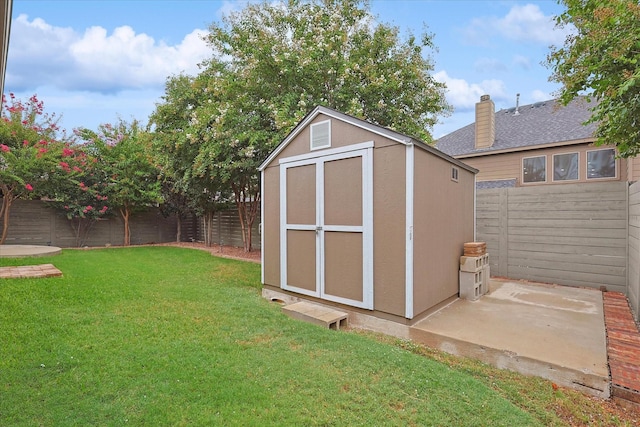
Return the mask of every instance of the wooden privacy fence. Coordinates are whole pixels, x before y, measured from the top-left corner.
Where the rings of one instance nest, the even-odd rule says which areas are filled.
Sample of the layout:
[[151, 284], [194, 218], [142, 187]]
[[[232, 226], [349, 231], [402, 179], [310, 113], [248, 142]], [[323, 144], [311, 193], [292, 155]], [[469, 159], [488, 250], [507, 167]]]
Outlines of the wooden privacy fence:
[[490, 258], [491, 275], [567, 285], [597, 288], [605, 285], [608, 290], [628, 293], [628, 284], [629, 188], [626, 182], [594, 183], [478, 190], [476, 198], [477, 208], [477, 240], [486, 242]]
[[629, 270], [628, 279], [628, 290], [627, 295], [634, 311], [636, 320], [640, 322], [640, 182], [637, 182], [629, 187], [629, 230], [628, 237], [629, 241], [628, 248], [629, 248], [628, 261]]
[[[215, 213], [212, 221], [211, 240], [214, 244], [238, 247], [243, 247], [242, 232], [237, 210], [234, 208], [229, 210], [219, 211]], [[258, 215], [253, 224], [252, 231], [252, 249], [261, 249], [261, 238], [259, 232], [259, 226], [261, 219], [258, 211]], [[203, 219], [198, 217], [197, 222], [197, 233], [196, 240], [201, 241], [205, 241]]]
[[[15, 200], [10, 211], [9, 230], [5, 244], [48, 245], [63, 247], [76, 247], [76, 238], [70, 222], [60, 211], [47, 207], [46, 202]], [[161, 215], [158, 209], [151, 209], [133, 216], [130, 223], [131, 235], [131, 244], [139, 244], [158, 243], [175, 241], [176, 235], [176, 219], [171, 217], [166, 218]], [[124, 234], [124, 224], [120, 217], [116, 216], [108, 219], [98, 221], [92, 226], [84, 245], [89, 246], [122, 245]], [[0, 218], [0, 226], [3, 224]]]
[[[5, 244], [48, 245], [63, 247], [76, 247], [76, 238], [69, 220], [58, 211], [47, 207], [45, 202], [16, 200], [13, 204], [10, 212], [9, 231]], [[172, 242], [176, 240], [177, 222], [175, 217], [164, 218], [156, 208], [148, 211], [136, 214], [131, 218], [131, 244], [144, 244]], [[212, 229], [211, 243], [243, 247], [242, 237], [237, 210], [219, 211], [214, 215]], [[84, 245], [92, 247], [110, 245], [122, 245], [124, 233], [123, 221], [117, 216], [95, 222]], [[202, 219], [191, 216], [182, 220], [182, 241], [204, 241], [203, 226]], [[254, 223], [252, 248], [260, 249], [259, 218]], [[0, 218], [0, 228], [3, 223]]]

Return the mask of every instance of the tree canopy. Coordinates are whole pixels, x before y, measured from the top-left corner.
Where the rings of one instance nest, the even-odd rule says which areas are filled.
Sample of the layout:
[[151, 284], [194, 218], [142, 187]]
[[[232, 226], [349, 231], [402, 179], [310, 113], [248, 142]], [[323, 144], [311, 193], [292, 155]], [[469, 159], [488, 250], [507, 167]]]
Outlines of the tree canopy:
[[547, 58], [547, 64], [554, 70], [550, 80], [561, 83], [560, 99], [565, 105], [579, 95], [585, 94], [596, 101], [592, 109], [593, 113], [590, 122], [598, 123], [596, 134], [599, 144], [615, 144], [621, 157], [632, 157], [640, 153], [640, 6], [636, 0], [559, 0], [568, 9], [557, 17], [557, 25], [561, 27], [573, 26], [575, 30], [567, 37], [563, 47], [553, 47]]
[[156, 205], [161, 201], [161, 183], [159, 178], [160, 172], [151, 153], [151, 139], [147, 133], [143, 131], [137, 121], [130, 123], [120, 120], [116, 125], [106, 124], [100, 125], [97, 132], [87, 129], [81, 129], [81, 136], [90, 143], [86, 148], [89, 153], [96, 158], [105, 177], [99, 190], [100, 200], [109, 201], [105, 211], [111, 206], [119, 212], [124, 222], [124, 233], [123, 246], [131, 245], [130, 227], [129, 221], [132, 214]]
[[[260, 186], [257, 167], [296, 124], [315, 106], [323, 105], [418, 138], [431, 143], [430, 130], [440, 117], [451, 112], [444, 95], [444, 85], [432, 79], [433, 64], [430, 54], [434, 47], [432, 35], [426, 32], [419, 37], [412, 34], [402, 35], [397, 27], [381, 23], [372, 15], [367, 0], [290, 0], [283, 3], [264, 2], [247, 5], [243, 10], [231, 14], [211, 26], [208, 41], [213, 51], [212, 57], [203, 64], [201, 73], [190, 81], [191, 89], [184, 89], [184, 76], [174, 77], [175, 83], [168, 83], [165, 104], [184, 107], [184, 95], [191, 97], [187, 107], [188, 116], [178, 126], [173, 147], [191, 152], [197, 148], [191, 173], [232, 189], [245, 235], [245, 250], [251, 250], [250, 231], [260, 200]], [[154, 122], [165, 133], [172, 119], [157, 113]], [[165, 107], [159, 105], [158, 113]]]
[[65, 144], [71, 143], [74, 139], [60, 132], [57, 126], [58, 118], [44, 111], [44, 104], [35, 95], [24, 101], [10, 94], [9, 99], [2, 97], [2, 116], [0, 120], [0, 195], [2, 199], [0, 205], [0, 218], [2, 218], [2, 231], [0, 235], [0, 244], [4, 243], [7, 236], [12, 203], [17, 199], [29, 199], [47, 195], [56, 185], [56, 178], [59, 167], [58, 163], [64, 153], [63, 148]]

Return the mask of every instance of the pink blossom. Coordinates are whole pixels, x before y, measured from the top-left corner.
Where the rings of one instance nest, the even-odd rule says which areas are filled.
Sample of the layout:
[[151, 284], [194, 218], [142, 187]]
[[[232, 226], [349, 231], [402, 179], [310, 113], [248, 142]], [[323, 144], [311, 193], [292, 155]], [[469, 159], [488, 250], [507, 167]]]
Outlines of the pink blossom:
[[91, 205], [87, 205], [85, 209], [88, 211], [94, 210], [93, 209], [93, 207]]
[[73, 155], [74, 153], [74, 151], [73, 150], [68, 148], [64, 148], [62, 153], [62, 157], [69, 157]]
[[33, 191], [33, 186], [30, 184], [28, 182], [25, 186], [26, 190], [31, 191]]
[[29, 145], [29, 141], [27, 140], [23, 140], [23, 146], [25, 146], [25, 147]]
[[74, 166], [73, 169], [76, 172], [82, 172], [82, 169], [77, 166]]
[[8, 146], [4, 144], [0, 144], [0, 150], [3, 152], [10, 152], [10, 147], [8, 147]]
[[107, 210], [108, 208], [107, 206], [103, 206], [101, 210], [99, 212], [104, 214]]

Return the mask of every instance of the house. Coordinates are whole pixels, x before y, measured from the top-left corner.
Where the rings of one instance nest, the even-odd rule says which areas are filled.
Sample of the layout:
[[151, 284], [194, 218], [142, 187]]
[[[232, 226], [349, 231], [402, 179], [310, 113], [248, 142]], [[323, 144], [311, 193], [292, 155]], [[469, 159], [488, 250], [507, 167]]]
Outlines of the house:
[[474, 215], [475, 169], [413, 138], [319, 105], [309, 113], [278, 146], [260, 166], [262, 182], [262, 273], [263, 295], [268, 299], [285, 301], [306, 300], [409, 325], [434, 308], [458, 296], [459, 261], [465, 242], [474, 241]]
[[616, 158], [615, 146], [594, 146], [596, 124], [583, 125], [590, 117], [592, 105], [583, 97], [577, 98], [566, 106], [561, 106], [555, 99], [497, 111], [489, 95], [483, 95], [476, 105], [476, 121], [439, 139], [435, 147], [479, 170], [477, 177], [478, 189], [488, 188], [511, 187], [609, 181], [636, 181], [640, 176], [640, 165], [637, 159], [625, 160]]

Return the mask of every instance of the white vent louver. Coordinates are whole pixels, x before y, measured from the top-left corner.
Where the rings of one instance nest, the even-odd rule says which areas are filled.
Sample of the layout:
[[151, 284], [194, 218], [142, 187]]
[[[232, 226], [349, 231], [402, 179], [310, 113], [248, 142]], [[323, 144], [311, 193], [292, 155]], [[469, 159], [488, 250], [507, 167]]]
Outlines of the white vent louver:
[[330, 120], [317, 123], [311, 125], [310, 131], [311, 137], [311, 142], [310, 146], [311, 150], [330, 147], [331, 145], [331, 131]]

